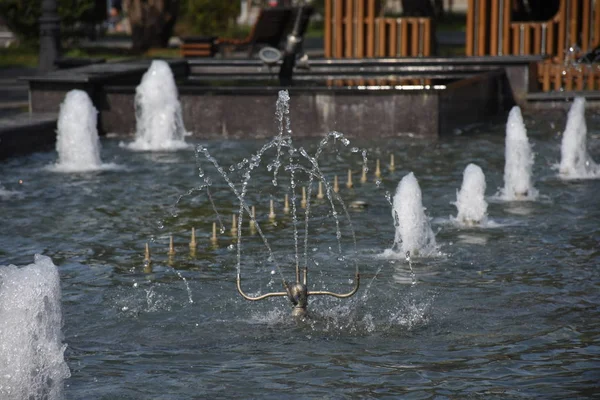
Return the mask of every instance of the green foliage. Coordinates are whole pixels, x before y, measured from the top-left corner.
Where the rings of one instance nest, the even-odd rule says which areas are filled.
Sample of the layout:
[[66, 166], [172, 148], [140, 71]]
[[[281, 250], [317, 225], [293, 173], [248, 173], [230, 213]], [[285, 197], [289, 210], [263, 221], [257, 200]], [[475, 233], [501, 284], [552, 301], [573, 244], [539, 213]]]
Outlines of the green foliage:
[[220, 36], [225, 35], [233, 29], [235, 25], [235, 18], [240, 14], [240, 1], [210, 0], [183, 0], [181, 6], [181, 15], [189, 27], [197, 34], [203, 35]]
[[[39, 19], [41, 15], [41, 0], [0, 0], [0, 16], [2, 16], [11, 31], [21, 39], [27, 41], [36, 40], [39, 35]], [[61, 19], [61, 30], [67, 32], [72, 32], [76, 23], [98, 23], [106, 18], [106, 11], [104, 1], [88, 0], [56, 0], [58, 5], [58, 13]]]

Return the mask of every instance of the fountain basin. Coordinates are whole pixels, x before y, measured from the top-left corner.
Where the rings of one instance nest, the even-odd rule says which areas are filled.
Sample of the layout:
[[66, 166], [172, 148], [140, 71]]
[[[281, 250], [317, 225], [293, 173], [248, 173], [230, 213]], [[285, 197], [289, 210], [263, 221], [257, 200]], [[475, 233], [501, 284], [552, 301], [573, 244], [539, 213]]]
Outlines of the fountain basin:
[[[294, 75], [295, 86], [290, 89], [295, 105], [292, 109], [292, 119], [306, 127], [303, 135], [319, 135], [334, 130], [344, 131], [349, 137], [372, 136], [396, 136], [406, 134], [435, 137], [451, 133], [456, 129], [486, 121], [495, 116], [504, 117], [510, 106], [524, 101], [530, 82], [530, 68], [539, 57], [470, 57], [464, 58], [333, 60], [311, 60], [309, 70], [297, 68]], [[197, 137], [262, 137], [272, 134], [272, 119], [269, 112], [273, 99], [281, 88], [276, 81], [276, 70], [271, 70], [257, 60], [174, 60], [168, 61], [178, 83], [184, 121]], [[99, 64], [27, 78], [30, 86], [31, 112], [55, 112], [66, 92], [75, 88], [86, 90], [99, 111], [99, 131], [127, 134], [134, 132], [133, 97], [142, 75], [149, 66], [149, 61]]]

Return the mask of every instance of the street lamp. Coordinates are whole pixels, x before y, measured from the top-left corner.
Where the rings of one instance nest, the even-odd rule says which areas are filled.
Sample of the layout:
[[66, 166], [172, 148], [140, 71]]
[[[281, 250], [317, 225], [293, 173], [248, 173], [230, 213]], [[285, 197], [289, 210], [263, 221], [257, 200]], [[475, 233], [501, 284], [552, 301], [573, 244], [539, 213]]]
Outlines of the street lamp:
[[60, 42], [60, 17], [58, 17], [56, 0], [42, 0], [42, 14], [39, 20], [40, 24], [40, 41], [39, 64], [39, 69], [42, 71], [49, 71], [55, 69], [55, 62], [59, 56]]

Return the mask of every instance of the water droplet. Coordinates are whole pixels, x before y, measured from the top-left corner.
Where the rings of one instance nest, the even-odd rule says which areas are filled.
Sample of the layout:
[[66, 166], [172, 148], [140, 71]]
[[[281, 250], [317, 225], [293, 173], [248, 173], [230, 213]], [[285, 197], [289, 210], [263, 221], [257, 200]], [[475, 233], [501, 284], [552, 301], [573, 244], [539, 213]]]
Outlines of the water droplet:
[[229, 249], [227, 250], [231, 250], [230, 251], [235, 249], [235, 246], [232, 244], [230, 244], [227, 248]]
[[133, 285], [134, 288], [137, 288], [138, 287], [138, 283], [136, 281]]
[[122, 307], [122, 311], [127, 311], [129, 308], [130, 307], [124, 306]]
[[271, 270], [270, 274], [271, 272], [271, 275], [273, 275], [277, 272], [275, 270]]
[[356, 153], [359, 152], [359, 148], [355, 147], [352, 147], [351, 150], [352, 153]]

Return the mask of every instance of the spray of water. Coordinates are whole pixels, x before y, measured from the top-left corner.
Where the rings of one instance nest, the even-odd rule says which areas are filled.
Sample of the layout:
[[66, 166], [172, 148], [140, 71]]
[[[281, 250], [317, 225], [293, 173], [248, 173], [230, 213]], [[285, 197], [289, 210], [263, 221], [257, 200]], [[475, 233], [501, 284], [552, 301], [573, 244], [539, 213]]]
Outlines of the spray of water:
[[21, 268], [14, 266], [0, 266], [0, 398], [8, 400], [29, 399], [42, 399], [57, 400], [62, 398], [63, 381], [71, 375], [64, 358], [66, 346], [62, 342], [61, 326], [62, 328], [61, 294], [58, 270], [49, 257], [36, 255], [34, 263]]
[[510, 111], [506, 127], [505, 152], [504, 187], [500, 191], [499, 197], [503, 200], [511, 201], [518, 200], [533, 200], [537, 198], [538, 192], [533, 186], [532, 179], [532, 169], [534, 162], [534, 156], [527, 135], [525, 126], [519, 106], [514, 106]]
[[156, 151], [175, 150], [189, 148], [183, 139], [186, 134], [183, 122], [177, 87], [171, 70], [167, 62], [160, 60], [154, 60], [147, 72], [143, 75], [141, 83], [137, 86], [135, 99], [136, 133], [134, 142], [124, 146], [132, 150], [147, 151]]
[[457, 216], [453, 219], [459, 224], [465, 226], [482, 225], [486, 223], [487, 219], [487, 203], [484, 198], [486, 187], [486, 183], [485, 176], [481, 168], [477, 165], [471, 163], [464, 169], [462, 185], [460, 191], [457, 191], [457, 200], [454, 204], [458, 211]]
[[600, 166], [594, 162], [587, 151], [587, 127], [585, 119], [585, 99], [581, 97], [576, 97], [569, 111], [566, 127], [563, 136], [561, 146], [561, 160], [559, 168], [559, 176], [564, 179], [592, 179], [600, 177]]
[[97, 130], [97, 111], [87, 93], [81, 90], [70, 90], [60, 106], [56, 147], [58, 154], [58, 162], [51, 169], [63, 172], [80, 172], [98, 170], [104, 168], [100, 156], [100, 143]]
[[422, 203], [422, 195], [420, 187], [416, 178], [412, 172], [402, 178], [398, 186], [393, 199], [392, 216], [395, 223], [395, 237], [392, 249], [386, 250], [383, 255], [387, 257], [403, 258], [408, 251], [411, 255], [428, 256], [434, 255], [437, 251], [435, 236], [430, 226], [429, 219], [425, 214], [425, 210]]

